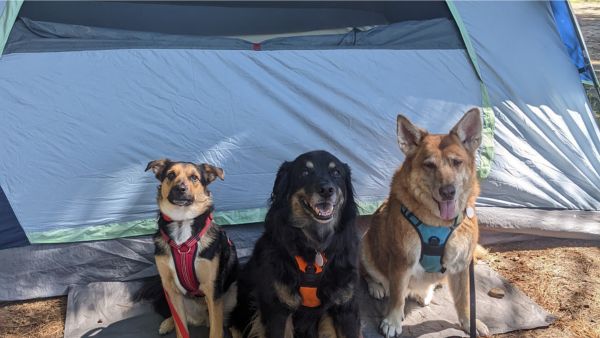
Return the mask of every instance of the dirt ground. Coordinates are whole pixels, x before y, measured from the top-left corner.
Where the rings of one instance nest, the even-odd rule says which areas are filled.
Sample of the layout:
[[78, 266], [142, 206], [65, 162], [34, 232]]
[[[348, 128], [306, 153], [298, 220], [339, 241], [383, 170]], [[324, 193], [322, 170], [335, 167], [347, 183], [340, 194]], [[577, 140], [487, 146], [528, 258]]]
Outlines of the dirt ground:
[[[503, 338], [529, 337], [542, 338], [571, 337], [600, 338], [600, 242], [553, 239], [540, 241], [516, 243], [490, 247], [490, 253], [484, 260], [536, 302], [558, 318], [556, 322], [548, 328], [496, 335]], [[30, 337], [47, 338], [63, 336], [66, 307], [66, 296], [47, 299], [10, 303], [0, 303], [0, 337]], [[596, 70], [600, 70], [600, 2], [579, 2], [572, 4], [577, 16]]]

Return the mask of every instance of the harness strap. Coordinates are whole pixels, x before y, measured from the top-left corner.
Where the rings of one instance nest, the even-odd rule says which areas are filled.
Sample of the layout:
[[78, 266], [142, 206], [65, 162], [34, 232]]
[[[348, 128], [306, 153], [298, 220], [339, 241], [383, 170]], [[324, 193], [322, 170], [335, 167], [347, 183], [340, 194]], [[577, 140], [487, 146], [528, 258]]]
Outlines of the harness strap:
[[321, 279], [323, 270], [327, 261], [327, 260], [324, 254], [320, 253], [323, 259], [323, 267], [315, 263], [310, 265], [300, 256], [295, 256], [295, 260], [301, 273], [302, 271], [299, 290], [302, 300], [302, 305], [311, 308], [315, 308], [320, 306], [321, 302], [317, 295], [319, 283]]
[[[196, 297], [201, 297], [205, 295], [199, 288], [199, 282], [195, 270], [194, 264], [198, 249], [198, 243], [202, 237], [208, 230], [212, 224], [212, 214], [209, 214], [205, 219], [204, 227], [196, 234], [183, 243], [179, 245], [165, 232], [161, 229], [160, 231], [163, 238], [170, 246], [175, 268], [179, 282], [187, 292], [189, 294]], [[164, 213], [162, 216], [165, 221], [170, 222], [165, 217]]]
[[174, 306], [173, 306], [169, 296], [168, 292], [163, 288], [166, 298], [169, 307], [175, 323], [181, 336], [181, 338], [189, 338], [189, 333], [186, 326], [182, 321]]
[[422, 265], [426, 272], [439, 272], [443, 273], [447, 270], [443, 265], [443, 260], [446, 242], [450, 237], [455, 229], [460, 225], [459, 216], [455, 217], [453, 225], [449, 227], [443, 226], [432, 226], [424, 223], [403, 205], [401, 207], [401, 211], [403, 215], [414, 228], [419, 236], [421, 244], [421, 251], [419, 263]]

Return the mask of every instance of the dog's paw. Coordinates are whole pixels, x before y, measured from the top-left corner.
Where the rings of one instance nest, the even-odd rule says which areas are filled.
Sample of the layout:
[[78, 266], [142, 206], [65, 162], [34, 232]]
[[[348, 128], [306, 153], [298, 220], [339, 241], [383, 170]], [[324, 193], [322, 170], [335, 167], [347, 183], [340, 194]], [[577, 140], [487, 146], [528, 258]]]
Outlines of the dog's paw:
[[166, 319], [160, 324], [159, 330], [159, 334], [161, 335], [165, 335], [169, 333], [174, 330], [174, 326], [175, 328], [173, 317], [170, 317]]
[[[490, 336], [490, 332], [489, 329], [486, 324], [485, 324], [481, 321], [478, 319], [476, 319], [476, 324], [477, 336], [482, 337], [486, 337]], [[470, 329], [470, 324], [469, 320], [465, 320], [467, 321], [461, 321], [461, 326], [464, 331], [468, 333], [469, 333]]]
[[384, 318], [381, 323], [379, 328], [384, 337], [389, 338], [393, 338], [400, 337], [402, 330], [402, 320], [398, 320], [395, 318], [389, 316]]
[[384, 286], [381, 284], [377, 282], [369, 282], [368, 284], [369, 294], [374, 298], [380, 300], [388, 296], [389, 296], [389, 290], [386, 290]]

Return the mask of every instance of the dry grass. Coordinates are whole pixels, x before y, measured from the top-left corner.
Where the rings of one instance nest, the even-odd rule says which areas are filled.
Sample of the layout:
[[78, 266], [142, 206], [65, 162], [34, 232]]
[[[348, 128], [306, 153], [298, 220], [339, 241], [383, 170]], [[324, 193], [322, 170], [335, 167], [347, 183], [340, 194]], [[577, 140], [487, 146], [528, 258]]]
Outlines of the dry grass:
[[64, 323], [66, 311], [66, 297], [58, 297], [52, 298], [22, 302], [0, 303], [0, 337], [6, 338], [27, 337], [46, 338], [63, 337]]
[[497, 337], [549, 337], [573, 337], [600, 338], [600, 242], [568, 240], [560, 239], [549, 239], [532, 242], [523, 242], [490, 247], [490, 253], [484, 260], [497, 271], [514, 284], [537, 303], [557, 317], [557, 321], [549, 328], [501, 335]]

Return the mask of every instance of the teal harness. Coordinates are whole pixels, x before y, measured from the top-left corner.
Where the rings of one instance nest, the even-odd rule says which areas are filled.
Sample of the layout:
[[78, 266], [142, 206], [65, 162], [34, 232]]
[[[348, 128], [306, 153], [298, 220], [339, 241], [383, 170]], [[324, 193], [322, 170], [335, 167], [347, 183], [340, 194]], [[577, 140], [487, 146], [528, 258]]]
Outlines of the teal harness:
[[450, 236], [460, 223], [458, 215], [454, 220], [453, 225], [449, 227], [445, 226], [433, 226], [425, 224], [403, 205], [401, 207], [401, 211], [403, 215], [415, 229], [420, 237], [421, 245], [421, 254], [419, 262], [426, 272], [433, 273], [444, 273], [447, 269], [442, 265], [445, 246]]

